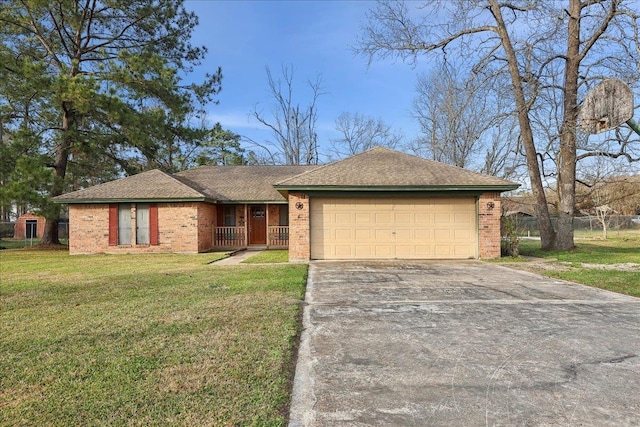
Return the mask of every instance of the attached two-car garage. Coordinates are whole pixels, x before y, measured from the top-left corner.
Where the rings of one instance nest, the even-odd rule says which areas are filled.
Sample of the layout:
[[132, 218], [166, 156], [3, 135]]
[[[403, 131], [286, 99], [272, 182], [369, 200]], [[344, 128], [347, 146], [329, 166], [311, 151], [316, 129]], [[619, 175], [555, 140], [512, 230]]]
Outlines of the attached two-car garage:
[[310, 246], [312, 259], [458, 259], [476, 258], [478, 253], [476, 196], [466, 197], [312, 197], [310, 207]]
[[501, 210], [500, 193], [518, 188], [518, 184], [495, 177], [380, 147], [377, 147], [343, 160], [328, 164], [279, 182], [274, 187], [289, 200], [289, 258], [293, 261], [306, 261], [310, 259], [448, 259], [495, 258], [500, 256], [501, 246], [500, 224]]

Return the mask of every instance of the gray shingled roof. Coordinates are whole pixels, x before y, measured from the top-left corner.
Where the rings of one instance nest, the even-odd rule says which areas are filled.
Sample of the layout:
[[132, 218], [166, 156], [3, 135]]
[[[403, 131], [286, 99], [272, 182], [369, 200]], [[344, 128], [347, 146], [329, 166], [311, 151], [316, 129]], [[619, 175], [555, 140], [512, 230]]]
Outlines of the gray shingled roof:
[[273, 187], [274, 183], [317, 168], [319, 166], [203, 166], [177, 173], [175, 177], [195, 188], [212, 190], [211, 196], [220, 201], [254, 202], [283, 202], [287, 200]]
[[277, 182], [275, 187], [282, 190], [293, 189], [377, 189], [446, 189], [451, 190], [460, 189], [494, 189], [498, 191], [508, 190], [518, 188], [518, 184], [492, 176], [476, 173], [465, 169], [418, 157], [381, 147], [376, 147], [370, 150], [342, 160], [319, 167], [311, 171]]
[[111, 201], [122, 201], [137, 200], [141, 201], [162, 200], [205, 200], [211, 198], [175, 178], [159, 170], [151, 170], [145, 172], [65, 194], [54, 198], [55, 202], [66, 203], [84, 203], [100, 201], [106, 202]]
[[475, 173], [467, 170], [380, 147], [375, 148], [343, 160], [321, 166], [204, 166], [170, 175], [158, 170], [153, 170], [62, 195], [54, 198], [57, 203], [81, 203], [121, 201], [176, 201], [180, 200], [234, 202], [282, 202], [286, 200], [278, 190], [303, 189], [372, 190], [460, 190], [477, 189], [503, 191], [517, 188], [518, 184], [491, 176]]

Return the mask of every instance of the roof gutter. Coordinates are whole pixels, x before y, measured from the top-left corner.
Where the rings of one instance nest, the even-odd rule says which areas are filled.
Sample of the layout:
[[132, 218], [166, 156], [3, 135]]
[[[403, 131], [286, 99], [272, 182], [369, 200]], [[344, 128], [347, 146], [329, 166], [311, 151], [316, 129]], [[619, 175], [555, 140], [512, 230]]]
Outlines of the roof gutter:
[[489, 191], [498, 191], [500, 192], [514, 190], [518, 188], [521, 184], [514, 184], [510, 185], [462, 185], [440, 186], [337, 186], [330, 185], [326, 186], [301, 185], [297, 186], [287, 185], [276, 185], [273, 187], [283, 195], [290, 191], [300, 191], [304, 192], [313, 191], [358, 192], [434, 192], [471, 191], [478, 191], [482, 192]]
[[67, 199], [58, 197], [51, 200], [57, 204], [97, 204], [120, 203], [155, 203], [188, 202], [203, 202], [215, 204], [218, 203], [215, 199], [205, 198], [206, 197], [198, 198], [121, 198], [99, 199], [95, 198], [85, 199]]

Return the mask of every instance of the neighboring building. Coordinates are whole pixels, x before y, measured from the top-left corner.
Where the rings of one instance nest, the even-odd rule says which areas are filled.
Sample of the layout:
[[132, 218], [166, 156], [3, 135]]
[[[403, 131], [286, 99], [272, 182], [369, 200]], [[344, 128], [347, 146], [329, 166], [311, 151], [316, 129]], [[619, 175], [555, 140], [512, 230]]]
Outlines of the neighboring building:
[[25, 239], [38, 238], [43, 237], [46, 221], [44, 217], [32, 213], [28, 213], [19, 217], [16, 221], [14, 229], [14, 239]]
[[500, 192], [517, 188], [519, 184], [383, 148], [377, 148], [325, 166], [205, 166], [171, 175], [155, 170], [55, 197], [56, 202], [69, 204], [69, 253], [192, 252], [249, 247], [272, 247], [289, 248], [290, 261], [303, 261], [314, 259], [379, 259], [492, 258], [500, 256]]

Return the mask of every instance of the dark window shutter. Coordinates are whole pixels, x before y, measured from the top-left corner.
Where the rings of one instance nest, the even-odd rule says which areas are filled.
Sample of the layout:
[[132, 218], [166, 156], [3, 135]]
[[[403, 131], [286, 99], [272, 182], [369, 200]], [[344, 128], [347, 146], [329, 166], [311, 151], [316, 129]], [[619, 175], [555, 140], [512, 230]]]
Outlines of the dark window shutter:
[[158, 213], [158, 209], [157, 204], [153, 203], [149, 205], [149, 241], [150, 245], [159, 245], [159, 234]]
[[108, 238], [108, 242], [109, 246], [118, 246], [118, 204], [109, 204], [109, 217], [108, 232], [109, 234]]

